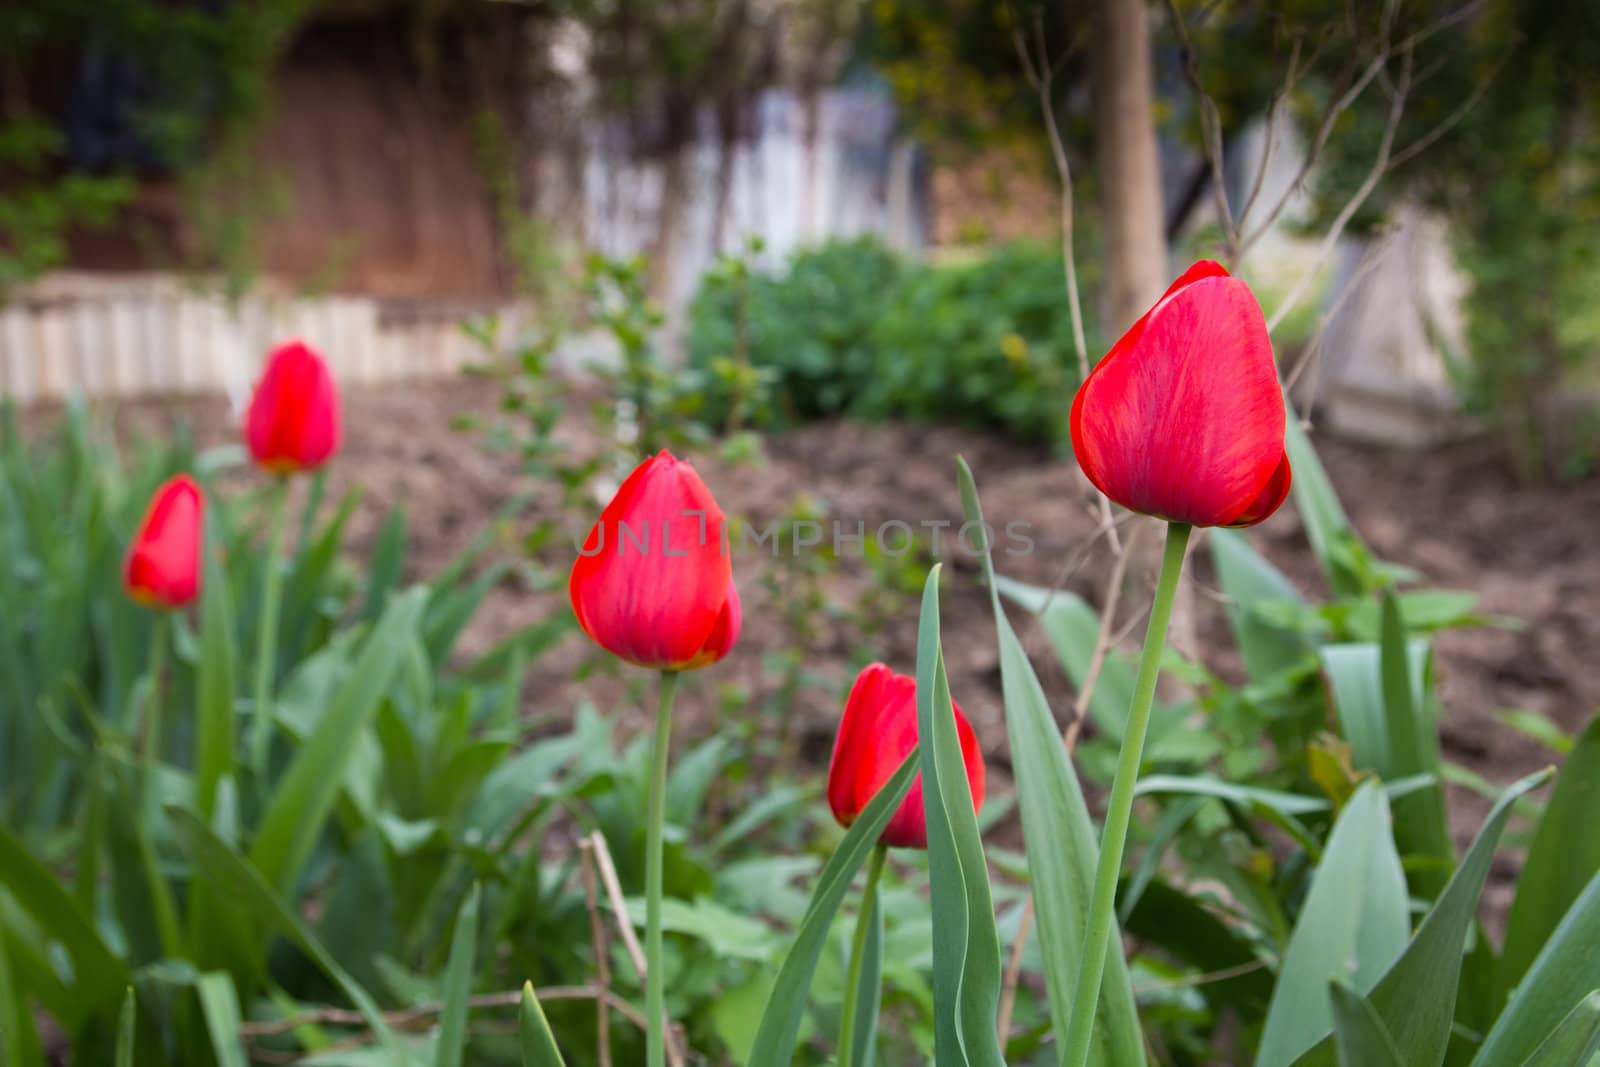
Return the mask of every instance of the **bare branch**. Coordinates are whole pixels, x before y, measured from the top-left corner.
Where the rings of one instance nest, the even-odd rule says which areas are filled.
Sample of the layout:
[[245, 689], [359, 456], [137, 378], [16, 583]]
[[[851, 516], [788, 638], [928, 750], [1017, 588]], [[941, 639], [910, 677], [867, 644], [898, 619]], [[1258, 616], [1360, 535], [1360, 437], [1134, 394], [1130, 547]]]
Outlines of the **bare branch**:
[[[580, 841], [581, 875], [590, 925], [592, 946], [596, 961], [597, 987], [608, 994], [610, 989], [610, 970], [608, 941], [600, 912], [593, 840], [586, 838]], [[611, 1067], [608, 997], [596, 997], [597, 1067]]]
[[1409, 49], [1403, 54], [1402, 71], [1376, 158], [1365, 179], [1342, 209], [1325, 235], [1311, 266], [1304, 272], [1267, 321], [1268, 334], [1275, 330], [1306, 294], [1310, 286], [1333, 250], [1348, 224], [1369, 197], [1388, 168], [1390, 155], [1409, 91], [1413, 69], [1413, 54]]
[[1023, 954], [1030, 934], [1034, 913], [1033, 897], [1030, 892], [1024, 903], [1016, 937], [1011, 950], [1003, 976], [1002, 991], [997, 1014], [997, 1031], [1003, 1048], [1008, 1038], [1021, 972]]
[[1182, 51], [1185, 76], [1193, 91], [1200, 114], [1203, 148], [1210, 167], [1212, 188], [1217, 214], [1231, 258], [1239, 243], [1239, 238], [1230, 206], [1227, 199], [1224, 172], [1220, 114], [1214, 100], [1204, 88], [1200, 79], [1196, 57], [1187, 28], [1175, 0], [1166, 0], [1168, 12], [1178, 36]]

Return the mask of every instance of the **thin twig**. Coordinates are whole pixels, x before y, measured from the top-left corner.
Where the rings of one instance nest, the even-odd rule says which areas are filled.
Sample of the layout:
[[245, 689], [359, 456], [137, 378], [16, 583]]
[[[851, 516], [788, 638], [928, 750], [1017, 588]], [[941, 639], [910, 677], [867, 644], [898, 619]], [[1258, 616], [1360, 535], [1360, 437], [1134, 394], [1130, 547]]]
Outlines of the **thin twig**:
[[[237, 1030], [246, 1038], [261, 1038], [284, 1034], [305, 1025], [365, 1026], [368, 1018], [359, 1011], [329, 1006], [321, 1007], [279, 1019], [257, 1022], [242, 1022]], [[645, 1015], [624, 999], [593, 985], [545, 987], [534, 992], [541, 1002], [595, 999], [605, 1000], [622, 1015], [642, 1030], [646, 1028]], [[439, 1002], [383, 1013], [385, 1022], [397, 1029], [406, 1030], [434, 1020], [446, 1007]], [[523, 991], [516, 990], [472, 996], [467, 1003], [472, 1010], [513, 1007], [520, 1004]]]
[[1413, 70], [1413, 53], [1408, 49], [1403, 55], [1402, 71], [1376, 158], [1364, 180], [1337, 216], [1325, 235], [1310, 266], [1300, 277], [1266, 323], [1269, 334], [1274, 331], [1307, 293], [1314, 279], [1332, 253], [1345, 228], [1368, 198], [1388, 168], [1390, 156], [1409, 92]]
[[[596, 830], [587, 837], [592, 843], [602, 883], [605, 888], [617, 927], [627, 952], [641, 983], [650, 981], [645, 956], [636, 936], [608, 845], [602, 833]], [[666, 1032], [666, 1054], [671, 1067], [683, 1067], [685, 1056], [683, 1046], [686, 1042], [680, 1028], [668, 1021]]]
[[[592, 839], [586, 837], [579, 843], [581, 860], [580, 871], [590, 923], [591, 939], [596, 962], [598, 988], [608, 992], [611, 986], [608, 941], [604, 922], [600, 913], [594, 854], [595, 847]], [[611, 1067], [608, 998], [596, 998], [597, 1067]]]
[[1007, 1040], [1019, 985], [1024, 951], [1030, 933], [1033, 920], [1033, 898], [1031, 892], [1025, 900], [1016, 937], [1011, 950], [1003, 976], [1002, 990], [997, 1017], [997, 1031], [1003, 1049]]
[[1134, 526], [1127, 539], [1128, 550], [1116, 559], [1108, 581], [1105, 602], [1101, 615], [1094, 648], [1074, 705], [1074, 713], [1064, 732], [1063, 742], [1069, 754], [1073, 752], [1082, 729], [1102, 669], [1113, 643], [1114, 626], [1129, 561], [1133, 554], [1132, 549], [1145, 527], [1142, 523]]
[[1211, 181], [1218, 219], [1223, 228], [1224, 238], [1231, 253], [1238, 248], [1239, 240], [1226, 191], [1220, 114], [1213, 98], [1204, 89], [1199, 74], [1197, 60], [1186, 25], [1175, 0], [1166, 0], [1166, 5], [1181, 47], [1185, 77], [1193, 91], [1200, 116], [1203, 150], [1210, 166]]
[[[1074, 247], [1074, 183], [1070, 163], [1054, 112], [1053, 79], [1068, 56], [1051, 61], [1044, 31], [1042, 11], [1035, 11], [1034, 34], [1039, 54], [1036, 62], [1020, 29], [1013, 32], [1013, 40], [1027, 80], [1038, 96], [1041, 114], [1047, 133], [1051, 154], [1061, 187], [1059, 199], [1059, 223], [1065, 283], [1080, 383], [1086, 380], [1090, 369], [1080, 290], [1077, 276]], [[1122, 549], [1113, 519], [1110, 501], [1102, 494], [1095, 492], [1102, 525], [1106, 531], [1114, 551], [1120, 554]]]
[[1254, 960], [1249, 962], [1165, 982], [1132, 987], [1135, 995], [1144, 995], [1173, 989], [1194, 987], [1239, 977], [1265, 968], [1268, 964], [1263, 960]]
[[1384, 241], [1367, 249], [1356, 269], [1333, 302], [1320, 316], [1317, 329], [1307, 343], [1305, 351], [1290, 373], [1284, 378], [1284, 391], [1291, 394], [1307, 368], [1320, 358], [1325, 335], [1330, 325], [1358, 289], [1362, 281], [1382, 262], [1390, 247], [1390, 241]]

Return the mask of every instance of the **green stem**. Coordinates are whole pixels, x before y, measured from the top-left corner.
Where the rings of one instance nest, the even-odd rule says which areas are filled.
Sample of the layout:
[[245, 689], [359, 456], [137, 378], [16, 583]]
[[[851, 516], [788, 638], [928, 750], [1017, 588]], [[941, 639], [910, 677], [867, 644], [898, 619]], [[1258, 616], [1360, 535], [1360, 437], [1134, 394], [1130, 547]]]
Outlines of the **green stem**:
[[270, 533], [265, 560], [252, 707], [251, 765], [263, 789], [267, 778], [272, 730], [271, 700], [283, 575], [281, 555], [287, 522], [288, 479], [279, 476], [270, 494]]
[[647, 823], [646, 888], [647, 923], [645, 952], [646, 968], [647, 1067], [664, 1067], [665, 1042], [664, 978], [662, 958], [663, 835], [664, 813], [670, 747], [672, 702], [678, 679], [677, 671], [662, 671], [654, 743]]
[[1161, 659], [1191, 526], [1170, 522], [1161, 570], [1151, 611], [1136, 682], [1106, 816], [1095, 877], [1082, 960], [1072, 1001], [1074, 1006], [1063, 1048], [1062, 1067], [1084, 1067], [1088, 1061], [1104, 968], [1114, 926], [1116, 892]]
[[870, 861], [853, 940], [844, 993], [843, 1014], [838, 1045], [837, 1067], [851, 1067], [853, 1059], [858, 990], [868, 936], [876, 920], [877, 889], [888, 851], [887, 846], [880, 842], [874, 849]]
[[154, 622], [151, 639], [145, 712], [143, 724], [142, 757], [144, 774], [143, 805], [145, 825], [152, 825], [159, 814], [159, 800], [156, 776], [162, 759], [163, 721], [164, 704], [162, 699], [161, 684], [165, 666], [168, 623], [163, 616]]
[[180, 928], [175, 904], [170, 888], [161, 874], [154, 836], [161, 817], [159, 773], [163, 754], [164, 701], [162, 694], [162, 677], [165, 669], [168, 621], [164, 616], [155, 620], [151, 641], [148, 689], [141, 756], [143, 766], [142, 789], [139, 797], [141, 813], [136, 826], [136, 842], [151, 899], [160, 945], [168, 956], [176, 957], [182, 950]]

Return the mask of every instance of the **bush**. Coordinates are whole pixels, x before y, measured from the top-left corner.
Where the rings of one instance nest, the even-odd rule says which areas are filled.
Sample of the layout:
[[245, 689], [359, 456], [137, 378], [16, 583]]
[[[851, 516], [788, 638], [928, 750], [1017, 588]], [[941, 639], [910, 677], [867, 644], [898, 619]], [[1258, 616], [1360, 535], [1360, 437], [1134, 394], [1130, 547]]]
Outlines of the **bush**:
[[[1065, 441], [1067, 406], [1060, 400], [1076, 387], [1077, 376], [1059, 252], [1024, 243], [1006, 246], [974, 262], [944, 265], [905, 261], [871, 238], [833, 242], [796, 254], [780, 274], [720, 270], [708, 274], [692, 306], [687, 344], [690, 367], [701, 371], [741, 357], [766, 374], [771, 396], [754, 414], [772, 426], [844, 414], [875, 420], [895, 418], [944, 422], [995, 429], [1022, 440], [1058, 444]], [[730, 405], [725, 395], [708, 399], [708, 411], [725, 417]]]

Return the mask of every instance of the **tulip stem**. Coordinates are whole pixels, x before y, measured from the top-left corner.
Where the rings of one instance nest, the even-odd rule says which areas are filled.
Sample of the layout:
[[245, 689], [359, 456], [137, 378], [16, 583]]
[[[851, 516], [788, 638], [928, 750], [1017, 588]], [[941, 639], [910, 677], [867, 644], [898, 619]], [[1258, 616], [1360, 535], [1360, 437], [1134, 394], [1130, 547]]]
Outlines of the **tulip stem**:
[[[842, 1020], [837, 1052], [837, 1067], [854, 1067], [854, 1048], [860, 978], [866, 952], [866, 943], [872, 928], [878, 924], [877, 889], [888, 852], [887, 845], [880, 842], [874, 849], [870, 860], [852, 945], [844, 993]], [[868, 993], [875, 998], [879, 990], [875, 988]]]
[[1114, 925], [1116, 891], [1122, 865], [1125, 844], [1163, 650], [1191, 526], [1169, 522], [1163, 560], [1145, 638], [1136, 682], [1106, 814], [1093, 888], [1082, 960], [1072, 1001], [1074, 1005], [1063, 1049], [1062, 1067], [1084, 1067], [1088, 1062], [1104, 969]]
[[145, 818], [150, 826], [159, 814], [159, 803], [156, 774], [162, 758], [163, 723], [162, 678], [165, 668], [167, 637], [167, 620], [159, 617], [152, 626], [146, 700], [144, 711], [142, 753], [144, 768], [144, 788]]
[[656, 721], [647, 818], [646, 887], [647, 924], [645, 953], [646, 969], [647, 1067], [665, 1067], [665, 1039], [664, 976], [662, 954], [663, 838], [664, 812], [670, 749], [672, 704], [679, 673], [668, 670], [662, 672]]
[[261, 788], [266, 789], [272, 732], [271, 702], [283, 575], [281, 555], [286, 530], [288, 509], [288, 478], [276, 477], [269, 494], [269, 538], [265, 558], [252, 707], [251, 764]]

